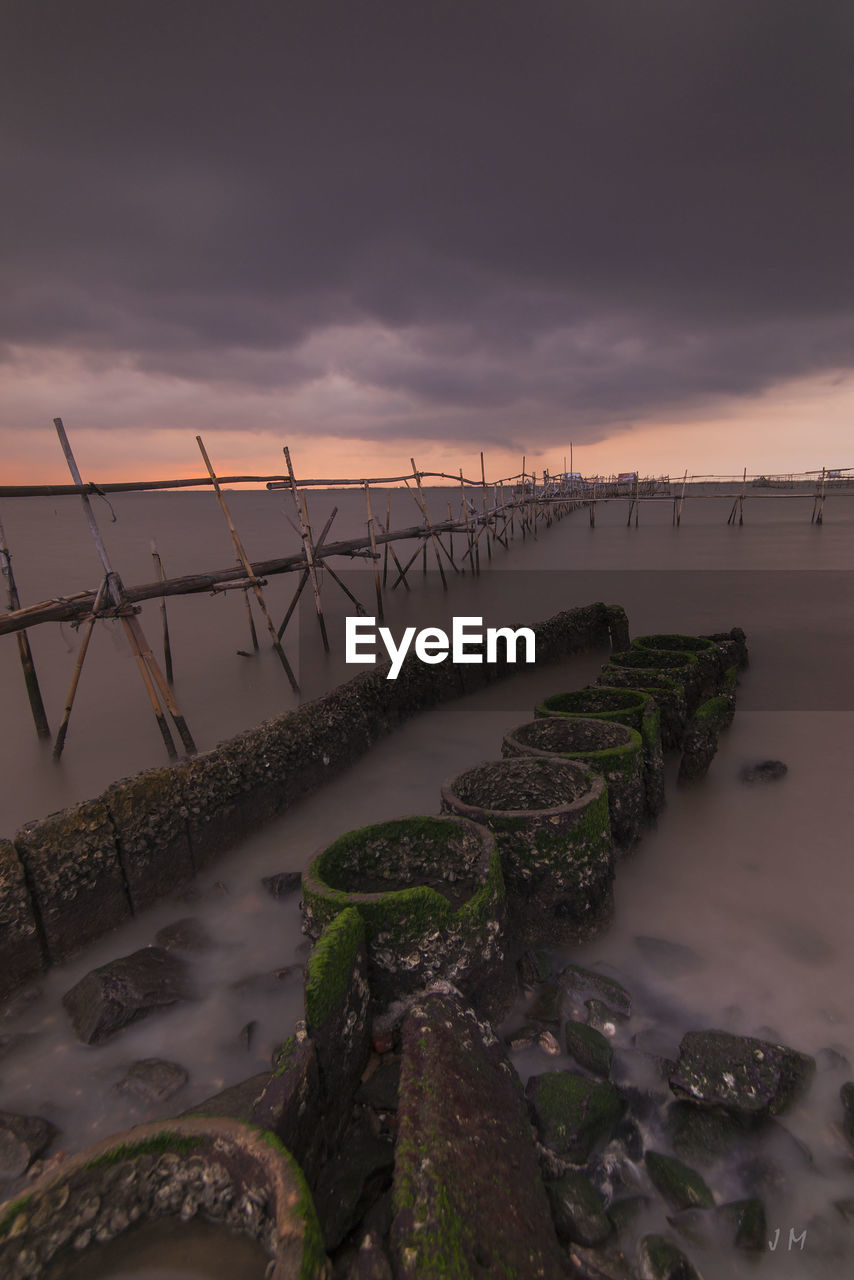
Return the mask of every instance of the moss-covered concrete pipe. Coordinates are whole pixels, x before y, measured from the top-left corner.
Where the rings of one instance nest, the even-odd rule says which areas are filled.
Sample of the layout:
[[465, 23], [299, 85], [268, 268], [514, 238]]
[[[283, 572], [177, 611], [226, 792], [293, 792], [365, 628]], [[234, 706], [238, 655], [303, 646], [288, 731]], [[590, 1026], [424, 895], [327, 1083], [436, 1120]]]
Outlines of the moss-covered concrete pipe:
[[699, 697], [706, 698], [712, 696], [718, 679], [727, 665], [722, 648], [707, 637], [678, 634], [659, 633], [637, 637], [633, 640], [631, 648], [658, 653], [692, 654], [697, 661], [699, 674]]
[[63, 1162], [56, 1171], [43, 1175], [23, 1196], [0, 1207], [0, 1272], [5, 1280], [26, 1280], [43, 1275], [49, 1264], [60, 1266], [63, 1258], [74, 1258], [115, 1238], [135, 1223], [171, 1217], [185, 1221], [196, 1216], [256, 1240], [270, 1260], [270, 1280], [312, 1280], [325, 1275], [325, 1254], [312, 1199], [297, 1163], [272, 1135], [230, 1119], [190, 1118], [149, 1123], [108, 1139]]
[[536, 719], [512, 730], [503, 738], [502, 755], [507, 758], [519, 756], [554, 756], [580, 761], [606, 780], [612, 836], [615, 844], [622, 849], [630, 848], [639, 838], [645, 813], [644, 762], [643, 742], [639, 733], [626, 725], [586, 718], [557, 716]]
[[606, 783], [579, 762], [546, 757], [526, 757], [485, 763], [465, 771], [442, 784], [442, 809], [485, 825], [495, 834], [507, 891], [508, 923], [517, 937], [526, 941], [571, 942], [591, 937], [609, 921], [612, 904], [614, 868]]
[[609, 660], [609, 664], [633, 669], [642, 669], [649, 668], [657, 670], [683, 685], [689, 714], [693, 711], [701, 699], [702, 680], [699, 663], [695, 654], [688, 652], [678, 652], [637, 647], [633, 645], [630, 649], [621, 653], [614, 653]]
[[633, 689], [649, 694], [657, 702], [660, 712], [660, 732], [663, 749], [671, 749], [680, 747], [688, 717], [688, 711], [685, 687], [681, 681], [664, 674], [661, 669], [653, 666], [644, 667], [608, 663], [604, 668], [596, 683], [600, 686]]
[[663, 752], [661, 734], [661, 713], [658, 705], [651, 693], [636, 689], [607, 688], [602, 686], [590, 686], [580, 690], [563, 692], [549, 696], [536, 706], [534, 711], [535, 717], [556, 716], [577, 716], [627, 725], [640, 733], [644, 749], [644, 786], [647, 817], [654, 820], [665, 804]]
[[[187, 881], [234, 844], [349, 765], [395, 727], [422, 710], [519, 671], [514, 664], [427, 666], [410, 656], [397, 681], [386, 680], [387, 663], [365, 671], [323, 697], [247, 731], [189, 761], [147, 771], [111, 786], [99, 797], [25, 825], [10, 842], [0, 840], [0, 925], [9, 925], [0, 931], [0, 999], [55, 961], [60, 961]], [[544, 664], [598, 646], [626, 647], [629, 628], [623, 608], [599, 603], [564, 611], [534, 626], [537, 662]]]
[[503, 967], [502, 929], [505, 915], [505, 894], [500, 860], [492, 832], [464, 817], [408, 817], [347, 832], [321, 852], [302, 876], [304, 931], [316, 939], [326, 924], [344, 910], [354, 906], [365, 923], [371, 992], [385, 1003], [441, 977], [450, 981], [479, 1006], [500, 978]]

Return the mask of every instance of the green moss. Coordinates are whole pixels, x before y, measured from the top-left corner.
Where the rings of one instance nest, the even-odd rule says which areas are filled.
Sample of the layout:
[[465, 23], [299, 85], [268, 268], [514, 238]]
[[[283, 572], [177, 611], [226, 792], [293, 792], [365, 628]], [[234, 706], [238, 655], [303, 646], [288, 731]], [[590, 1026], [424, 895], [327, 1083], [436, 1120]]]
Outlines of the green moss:
[[297, 1041], [296, 1037], [293, 1033], [278, 1049], [274, 1055], [273, 1070], [273, 1075], [278, 1077], [283, 1075], [292, 1064], [297, 1048]]
[[560, 693], [546, 698], [535, 707], [535, 716], [541, 718], [553, 715], [593, 719], [622, 724], [635, 729], [640, 729], [645, 709], [650, 697], [639, 690], [608, 688], [599, 685], [579, 690]]
[[721, 727], [729, 721], [732, 711], [732, 705], [725, 696], [715, 696], [699, 706], [694, 714], [694, 719], [701, 723]]
[[633, 647], [645, 648], [655, 651], [665, 651], [697, 653], [702, 652], [714, 652], [716, 648], [713, 642], [703, 637], [670, 633], [661, 633], [637, 637], [633, 641]]
[[26, 1194], [8, 1203], [0, 1221], [0, 1237], [7, 1235], [14, 1223], [32, 1199], [32, 1194]]
[[345, 1000], [360, 946], [366, 941], [363, 920], [355, 909], [349, 908], [341, 912], [328, 924], [308, 958], [305, 975], [305, 1016], [309, 1030], [322, 1027], [334, 1009]]
[[713, 1195], [700, 1174], [675, 1158], [648, 1150], [645, 1154], [645, 1162], [651, 1181], [670, 1207], [678, 1211], [691, 1208], [714, 1208], [715, 1203]]
[[303, 1254], [298, 1280], [318, 1280], [327, 1274], [325, 1247], [313, 1199], [301, 1168], [291, 1153], [272, 1132], [256, 1126], [251, 1126], [263, 1142], [274, 1151], [287, 1166], [291, 1180], [296, 1186], [298, 1197], [294, 1211], [303, 1226]]

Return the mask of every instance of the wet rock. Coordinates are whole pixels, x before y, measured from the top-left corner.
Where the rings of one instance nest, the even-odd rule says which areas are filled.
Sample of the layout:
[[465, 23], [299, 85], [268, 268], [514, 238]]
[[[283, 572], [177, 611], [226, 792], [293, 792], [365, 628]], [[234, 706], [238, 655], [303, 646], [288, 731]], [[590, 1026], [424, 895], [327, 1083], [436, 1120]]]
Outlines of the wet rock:
[[540, 1026], [559, 1027], [562, 1017], [563, 990], [559, 982], [555, 980], [549, 982], [542, 986], [533, 1002], [526, 1011], [526, 1015], [529, 1021]]
[[618, 1025], [627, 1020], [622, 1015], [618, 1014], [601, 1000], [592, 999], [586, 1001], [587, 1017], [586, 1021], [588, 1026], [610, 1037], [614, 1036]]
[[452, 995], [430, 994], [413, 1005], [402, 1027], [403, 1052], [394, 1193], [396, 1212], [390, 1238], [395, 1276], [400, 1280], [461, 1276], [514, 1275], [555, 1280], [565, 1274], [519, 1082], [489, 1027]]
[[114, 1087], [117, 1092], [136, 1096], [148, 1102], [162, 1102], [177, 1093], [188, 1081], [188, 1074], [184, 1067], [171, 1061], [152, 1058], [134, 1062], [125, 1075]]
[[546, 1188], [551, 1205], [553, 1218], [560, 1238], [565, 1241], [591, 1247], [601, 1244], [613, 1233], [613, 1227], [605, 1212], [604, 1200], [597, 1190], [582, 1173], [569, 1170], [558, 1179], [547, 1183]]
[[702, 1107], [686, 1100], [673, 1103], [667, 1108], [666, 1124], [669, 1137], [674, 1150], [679, 1157], [692, 1162], [707, 1165], [728, 1154], [737, 1144], [748, 1136], [744, 1123], [728, 1112], [718, 1108]]
[[181, 1113], [181, 1117], [210, 1116], [233, 1118], [248, 1123], [254, 1119], [254, 1109], [256, 1103], [270, 1079], [270, 1072], [262, 1072], [227, 1088], [189, 1109]]
[[542, 1051], [550, 1056], [558, 1056], [561, 1052], [561, 1047], [559, 1042], [554, 1034], [549, 1030], [545, 1029], [539, 1032], [537, 1039], [537, 1045]]
[[570, 1021], [565, 1026], [565, 1040], [567, 1053], [582, 1067], [605, 1078], [609, 1077], [613, 1056], [613, 1049], [605, 1036], [594, 1028], [578, 1022]]
[[734, 1247], [749, 1252], [758, 1252], [765, 1249], [768, 1236], [766, 1215], [763, 1201], [755, 1196], [747, 1199], [726, 1203], [717, 1210], [717, 1218], [727, 1229]]
[[714, 1208], [714, 1197], [701, 1176], [694, 1170], [675, 1158], [653, 1151], [647, 1151], [645, 1155], [646, 1168], [653, 1184], [672, 1209], [681, 1210], [695, 1207], [702, 1208]]
[[71, 1018], [77, 1037], [86, 1044], [100, 1043], [125, 1026], [163, 1008], [192, 998], [193, 992], [186, 963], [163, 948], [147, 947], [92, 970], [62, 997], [62, 1003]]
[[700, 1274], [690, 1260], [674, 1242], [667, 1237], [656, 1234], [650, 1234], [643, 1237], [638, 1245], [637, 1258], [638, 1274], [641, 1280], [702, 1280]]
[[310, 1180], [314, 1181], [325, 1154], [324, 1110], [320, 1076], [314, 1042], [305, 1034], [304, 1025], [298, 1024], [298, 1030], [285, 1041], [275, 1056], [272, 1074], [261, 1078], [261, 1088], [256, 1091], [251, 1112], [251, 1121], [274, 1133], [297, 1160]]
[[781, 779], [788, 773], [788, 765], [778, 760], [766, 760], [754, 765], [744, 765], [739, 773], [740, 781], [749, 785], [768, 782]]
[[627, 1018], [631, 1015], [632, 1005], [631, 995], [621, 983], [600, 973], [574, 965], [569, 965], [564, 968], [559, 976], [559, 982], [567, 996], [577, 1006], [592, 998], [600, 1001], [617, 1016]]
[[367, 1080], [360, 1085], [356, 1093], [356, 1101], [382, 1111], [397, 1111], [401, 1064], [399, 1058], [391, 1058], [380, 1063]]
[[186, 917], [165, 926], [159, 930], [155, 936], [156, 945], [165, 949], [191, 953], [205, 951], [215, 945], [200, 920], [194, 917]]
[[314, 1200], [327, 1252], [336, 1249], [359, 1221], [376, 1193], [385, 1188], [376, 1186], [377, 1175], [384, 1175], [387, 1183], [394, 1160], [394, 1147], [390, 1140], [375, 1137], [360, 1128], [348, 1136], [321, 1171], [315, 1186]]
[[614, 1228], [615, 1232], [619, 1235], [631, 1228], [641, 1214], [650, 1207], [652, 1202], [648, 1196], [639, 1194], [627, 1196], [614, 1200], [608, 1207], [607, 1215]]
[[277, 900], [292, 896], [298, 892], [301, 886], [302, 873], [298, 871], [291, 871], [278, 873], [268, 877], [263, 877], [261, 883], [270, 895]]
[[507, 1036], [505, 1042], [511, 1050], [516, 1051], [531, 1048], [537, 1045], [543, 1028], [532, 1024], [525, 1024], [520, 1028]]
[[807, 1087], [815, 1069], [815, 1059], [784, 1046], [770, 1042], [714, 1030], [688, 1033], [682, 1040], [677, 1068], [669, 1080], [674, 1092], [745, 1115], [774, 1115], [785, 1111]]
[[35, 1159], [45, 1151], [60, 1130], [44, 1118], [0, 1111], [0, 1179], [15, 1179], [24, 1174]]
[[557, 1071], [530, 1077], [525, 1091], [531, 1105], [540, 1138], [558, 1157], [572, 1164], [584, 1164], [597, 1148], [608, 1142], [626, 1109], [625, 1099], [613, 1085], [594, 1081], [570, 1071]]
[[660, 938], [648, 936], [637, 936], [634, 940], [645, 964], [658, 974], [667, 977], [677, 977], [700, 970], [705, 966], [701, 956], [690, 947], [683, 944]]
[[381, 1239], [376, 1232], [368, 1232], [364, 1237], [355, 1256], [352, 1260], [347, 1275], [349, 1280], [394, 1280], [390, 1263], [383, 1247]]
[[539, 949], [527, 949], [520, 957], [517, 963], [517, 974], [520, 985], [524, 987], [535, 987], [547, 981], [551, 976], [552, 967], [550, 958], [547, 952]]

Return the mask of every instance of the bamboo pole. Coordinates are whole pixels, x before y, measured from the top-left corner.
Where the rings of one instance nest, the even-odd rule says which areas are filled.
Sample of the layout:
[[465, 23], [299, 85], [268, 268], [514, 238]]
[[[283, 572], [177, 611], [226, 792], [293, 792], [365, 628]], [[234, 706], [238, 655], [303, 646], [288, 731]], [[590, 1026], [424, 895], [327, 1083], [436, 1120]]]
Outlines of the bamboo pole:
[[487, 511], [487, 490], [486, 486], [484, 457], [483, 450], [480, 453], [483, 514], [484, 524], [487, 530], [486, 545], [489, 559], [491, 560], [492, 556], [489, 534], [489, 523]]
[[[41, 738], [50, 738], [50, 729], [44, 706], [28, 636], [25, 629], [17, 632], [17, 641], [21, 665], [30, 708], [37, 734]], [[7, 601], [9, 611], [16, 611], [20, 609], [20, 601], [11, 562], [11, 555], [6, 539], [4, 527], [0, 518], [0, 571], [6, 580]]]
[[[165, 673], [168, 683], [173, 684], [173, 669], [171, 647], [165, 597], [161, 595], [159, 604], [161, 615]], [[166, 582], [166, 577], [161, 558], [154, 539], [149, 543], [156, 573], [159, 577], [161, 582]]]
[[[384, 547], [382, 584], [384, 589], [387, 585], [389, 550], [389, 545], [387, 542]], [[387, 506], [385, 531], [388, 533], [391, 527], [391, 489], [387, 490]]]
[[[121, 618], [126, 637], [139, 669], [168, 754], [174, 759], [177, 754], [160, 702], [160, 698], [171, 716], [187, 753], [196, 754], [196, 747], [188, 726], [151, 651], [140, 625], [135, 617], [123, 615], [121, 611], [128, 607], [120, 577], [112, 568], [87, 494], [83, 491], [81, 498], [90, 531], [105, 573], [106, 589]], [[72, 477], [77, 485], [82, 487], [82, 480], [61, 418], [54, 418], [54, 424]]]
[[82, 669], [95, 623], [107, 588], [107, 582], [105, 578], [96, 598], [91, 616], [85, 623], [85, 630], [80, 644], [64, 709], [62, 720], [57, 733], [52, 753], [55, 760], [60, 760], [64, 747], [70, 718]]
[[[447, 582], [439, 553], [438, 541], [431, 522], [428, 509], [424, 499], [420, 478], [413, 458], [410, 458], [417, 489], [417, 499], [422, 511], [429, 536], [432, 542], [435, 556], [443, 587], [447, 591]], [[426, 573], [426, 550], [427, 542], [425, 538], [424, 549], [424, 570]]]
[[[201, 437], [197, 435], [196, 440], [212, 481], [219, 504], [230, 530], [235, 551], [248, 577], [253, 580], [252, 567], [236, 529], [223, 494]], [[271, 638], [273, 647], [283, 667], [294, 692], [298, 692], [298, 684], [270, 617], [262, 591], [257, 582], [253, 581], [252, 588]]]
[[366, 506], [368, 531], [373, 559], [373, 568], [375, 591], [377, 606], [377, 614], [380, 622], [384, 621], [381, 580], [378, 561], [379, 557], [377, 552], [372, 509], [370, 497], [370, 486], [366, 480], [364, 487]]
[[315, 607], [323, 646], [326, 653], [330, 651], [315, 563], [315, 558], [305, 496], [298, 490], [288, 447], [284, 446], [283, 450], [291, 486], [291, 491], [296, 507], [304, 553], [315, 602]]

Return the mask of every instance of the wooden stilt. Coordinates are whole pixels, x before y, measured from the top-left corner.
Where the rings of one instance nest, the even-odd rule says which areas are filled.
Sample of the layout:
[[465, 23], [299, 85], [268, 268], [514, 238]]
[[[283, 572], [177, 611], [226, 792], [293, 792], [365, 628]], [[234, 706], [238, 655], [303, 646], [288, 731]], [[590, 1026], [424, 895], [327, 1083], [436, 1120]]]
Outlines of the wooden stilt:
[[[160, 606], [165, 673], [168, 683], [173, 684], [173, 669], [171, 647], [165, 597], [160, 596]], [[165, 582], [166, 578], [161, 558], [154, 540], [149, 543], [154, 563], [155, 571], [161, 582]]]
[[[17, 640], [19, 655], [29, 702], [37, 735], [43, 738], [50, 738], [50, 730], [41, 694], [28, 636], [26, 630], [17, 632]], [[11, 554], [8, 547], [2, 521], [0, 519], [0, 572], [6, 580], [7, 601], [9, 610], [14, 611], [21, 607], [11, 562]]]
[[487, 531], [486, 544], [488, 557], [491, 561], [492, 555], [489, 533], [489, 521], [487, 507], [487, 490], [485, 476], [484, 454], [481, 450], [480, 456], [482, 480], [483, 520]]
[[[55, 760], [60, 760], [64, 747], [69, 723], [79, 681], [90, 640], [107, 585], [105, 579], [94, 605], [91, 617], [83, 624], [85, 628], [79, 648], [65, 705], [62, 720], [57, 733], [52, 753]], [[174, 744], [170, 736], [170, 742], [174, 751]]]
[[309, 573], [307, 568], [303, 570], [300, 580], [290, 604], [277, 631], [277, 638], [280, 640], [295, 609], [302, 592], [309, 578]]
[[329, 645], [316, 569], [314, 551], [305, 495], [298, 492], [288, 446], [284, 446], [283, 450], [291, 486], [292, 493], [297, 511], [304, 553], [314, 596], [316, 612], [323, 645], [325, 652], [329, 653]]
[[54, 424], [73, 480], [81, 489], [81, 499], [92, 536], [106, 576], [107, 591], [122, 621], [128, 643], [136, 659], [168, 752], [173, 757], [177, 754], [155, 690], [155, 685], [173, 721], [188, 754], [195, 754], [196, 747], [188, 726], [151, 651], [140, 625], [134, 616], [127, 616], [128, 605], [124, 598], [124, 589], [119, 575], [113, 571], [87, 494], [83, 490], [83, 483], [61, 419], [56, 417]]
[[364, 487], [366, 505], [368, 532], [373, 560], [373, 568], [378, 621], [384, 621], [381, 581], [379, 567], [379, 557], [377, 552], [369, 484], [366, 480]]
[[[384, 547], [382, 584], [384, 589], [387, 585], [389, 550], [389, 544], [387, 541]], [[387, 507], [385, 533], [390, 534], [391, 516], [391, 490], [387, 490]]]
[[273, 647], [281, 663], [294, 692], [298, 692], [298, 684], [269, 614], [261, 588], [254, 579], [252, 567], [236, 529], [219, 483], [201, 437], [197, 435], [196, 440], [213, 485], [220, 506], [230, 531], [235, 551], [247, 575], [252, 580], [252, 589], [270, 635]]
[[[429, 537], [432, 542], [437, 565], [444, 590], [447, 590], [447, 582], [439, 553], [439, 541], [436, 536], [430, 519], [429, 512], [423, 494], [420, 477], [415, 464], [414, 458], [410, 458], [417, 489], [417, 499], [423, 514]], [[427, 544], [425, 539], [424, 550], [424, 557], [423, 568], [426, 573], [426, 548]]]

